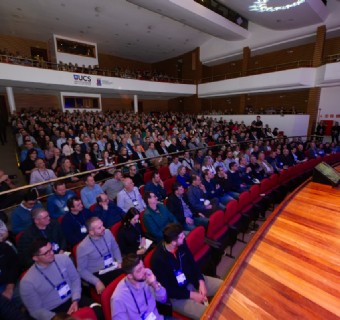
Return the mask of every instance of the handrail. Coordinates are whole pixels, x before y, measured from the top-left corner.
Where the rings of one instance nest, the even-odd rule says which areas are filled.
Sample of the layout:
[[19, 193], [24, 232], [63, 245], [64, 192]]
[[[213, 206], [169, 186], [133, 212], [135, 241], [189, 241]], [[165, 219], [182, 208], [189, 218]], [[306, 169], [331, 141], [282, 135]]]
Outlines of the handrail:
[[[104, 170], [112, 170], [119, 169], [124, 167], [133, 165], [145, 160], [145, 159], [140, 159], [136, 160], [129, 160], [129, 161], [111, 166], [106, 166], [83, 172], [75, 173], [77, 174], [61, 177], [47, 181], [28, 185], [21, 186], [17, 188], [8, 190], [6, 191], [0, 192], [0, 196], [1, 196], [19, 191], [23, 191], [29, 189], [53, 183], [57, 181], [67, 180], [73, 177], [79, 177], [84, 176]], [[182, 155], [185, 151], [189, 151], [191, 153], [197, 152], [199, 150], [205, 150], [223, 147], [224, 146], [239, 146], [242, 144], [246, 143], [248, 144], [256, 142], [256, 140], [250, 140], [246, 142], [237, 142], [230, 144], [228, 143], [216, 144], [212, 146], [208, 146], [201, 148], [196, 148], [178, 152], [170, 153], [166, 155], [162, 155], [155, 157], [150, 158], [146, 158], [146, 160], [150, 160], [157, 159], [169, 156]], [[273, 138], [264, 138], [263, 141], [268, 141], [275, 140], [279, 141], [283, 139], [303, 139], [316, 138], [315, 134], [310, 136], [293, 136], [287, 137], [281, 136]], [[46, 195], [39, 198], [42, 199], [49, 195]], [[68, 189], [77, 189], [78, 187], [73, 188]]]
[[323, 59], [323, 63], [325, 64], [327, 63], [331, 63], [340, 62], [340, 53], [335, 54], [329, 55]]
[[60, 71], [76, 73], [81, 73], [100, 76], [114, 77], [119, 78], [127, 79], [148, 81], [157, 82], [176, 83], [187, 84], [195, 84], [195, 80], [189, 79], [181, 79], [173, 77], [168, 76], [164, 76], [164, 79], [158, 80], [153, 79], [153, 75], [147, 78], [139, 78], [132, 75], [124, 76], [120, 73], [114, 70], [109, 69], [95, 68], [89, 68], [81, 66], [69, 65], [65, 63], [55, 63], [47, 61], [34, 59], [26, 58], [4, 55], [0, 55], [0, 63], [4, 63], [23, 66], [54, 70], [56, 71]]

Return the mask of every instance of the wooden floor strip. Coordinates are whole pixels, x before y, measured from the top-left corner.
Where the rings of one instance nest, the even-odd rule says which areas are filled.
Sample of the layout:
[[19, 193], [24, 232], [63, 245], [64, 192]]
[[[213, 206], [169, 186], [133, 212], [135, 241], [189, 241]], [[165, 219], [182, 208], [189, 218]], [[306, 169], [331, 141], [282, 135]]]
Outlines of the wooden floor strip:
[[301, 189], [276, 211], [268, 222], [267, 226], [252, 245], [251, 252], [245, 255], [242, 262], [237, 261], [238, 272], [232, 271], [232, 277], [224, 280], [229, 286], [221, 289], [204, 315], [202, 319], [307, 319], [340, 319], [340, 190], [329, 186], [310, 182]]

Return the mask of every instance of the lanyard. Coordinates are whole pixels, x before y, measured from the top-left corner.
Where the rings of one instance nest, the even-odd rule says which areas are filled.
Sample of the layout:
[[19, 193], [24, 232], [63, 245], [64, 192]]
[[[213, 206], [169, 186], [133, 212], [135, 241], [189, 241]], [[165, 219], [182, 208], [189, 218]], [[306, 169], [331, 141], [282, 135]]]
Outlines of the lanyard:
[[[55, 290], [57, 288], [52, 282], [42, 271], [42, 269], [41, 271], [35, 263], [35, 267], [41, 274], [49, 283]], [[54, 259], [53, 263], [54, 262], [59, 272], [59, 273], [64, 281], [65, 281], [65, 278], [58, 265], [56, 261]]]
[[134, 199], [132, 199], [128, 192], [124, 189], [125, 192], [130, 199], [132, 201], [136, 201], [137, 200], [136, 197], [135, 190], [133, 190], [134, 195]]
[[[126, 278], [125, 281], [126, 285], [130, 292], [132, 296], [136, 307], [138, 311], [139, 316], [141, 313], [140, 309], [138, 305], [135, 297], [130, 287], [129, 288], [129, 283], [128, 285]], [[145, 290], [143, 286], [143, 290], [145, 302], [148, 307], [148, 302], [147, 300]]]
[[[167, 257], [175, 273], [178, 270], [171, 259], [170, 259], [169, 255], [169, 251], [166, 248], [164, 244], [163, 243], [163, 248], [167, 254]], [[177, 250], [178, 254], [178, 257], [177, 256], [172, 254], [173, 256], [177, 257], [179, 261], [180, 267], [179, 271], [180, 270], [183, 271], [182, 268], [182, 264], [181, 255], [179, 251], [180, 250]]]
[[84, 212], [82, 212], [82, 216], [83, 220], [84, 223], [82, 224], [77, 220], [71, 212], [69, 212], [69, 213], [74, 221], [81, 227], [85, 225], [86, 224], [85, 221]]
[[38, 170], [38, 171], [43, 180], [43, 181], [47, 181], [51, 179], [49, 174], [48, 170], [42, 172], [46, 172], [47, 174], [47, 178], [46, 180], [46, 176], [45, 176], [41, 173], [39, 169]]
[[[104, 256], [99, 249], [95, 243], [91, 238], [89, 238], [92, 243], [102, 258], [104, 257]], [[107, 243], [104, 236], [103, 235], [103, 239], [107, 248], [109, 255], [110, 253], [110, 251]]]

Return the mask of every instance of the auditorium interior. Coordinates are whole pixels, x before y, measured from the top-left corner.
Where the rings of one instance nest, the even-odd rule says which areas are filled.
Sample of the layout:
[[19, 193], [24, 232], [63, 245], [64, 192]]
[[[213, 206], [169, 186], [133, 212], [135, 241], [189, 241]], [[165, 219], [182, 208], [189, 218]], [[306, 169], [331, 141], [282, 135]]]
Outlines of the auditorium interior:
[[[89, 174], [101, 187], [120, 170], [124, 178], [130, 178], [130, 167], [135, 167], [143, 182], [137, 186], [142, 197], [154, 171], [159, 173], [167, 196], [160, 202], [166, 206], [173, 184], [186, 179], [191, 184], [190, 174], [200, 174], [203, 182], [208, 172], [224, 166], [227, 179], [233, 164], [246, 168], [242, 175], [242, 190], [237, 188], [237, 195], [210, 215], [207, 226], [198, 226], [186, 235], [187, 244], [202, 272], [222, 278], [223, 284], [200, 319], [340, 319], [340, 186], [340, 0], [72, 0], [47, 0], [41, 1], [1, 0], [0, 8], [0, 240], [15, 246], [23, 232], [13, 233], [10, 214], [22, 203], [24, 195], [33, 190], [44, 207], [60, 180], [79, 197]], [[32, 173], [40, 170], [36, 163], [36, 157], [44, 159], [44, 164], [53, 174], [53, 178], [32, 179]], [[104, 307], [111, 303], [87, 288], [83, 291]], [[98, 319], [85, 311], [74, 315], [75, 319]], [[149, 267], [153, 249], [144, 254], [144, 264]], [[189, 315], [173, 311], [172, 318], [191, 319]], [[109, 228], [115, 237], [121, 221]], [[177, 162], [187, 169], [182, 177]], [[104, 311], [105, 320], [112, 319], [110, 311]], [[26, 272], [22, 268], [17, 278], [19, 282]], [[74, 246], [69, 246], [70, 256], [74, 260]], [[6, 230], [7, 239], [2, 238], [2, 224]], [[66, 173], [64, 165], [67, 159], [71, 164]], [[141, 210], [140, 222], [144, 233], [143, 214]], [[20, 312], [31, 319], [23, 306]], [[187, 166], [187, 152], [192, 162]], [[5, 285], [0, 282], [0, 295]], [[76, 146], [81, 151], [76, 158]], [[91, 210], [99, 203], [92, 203]]]

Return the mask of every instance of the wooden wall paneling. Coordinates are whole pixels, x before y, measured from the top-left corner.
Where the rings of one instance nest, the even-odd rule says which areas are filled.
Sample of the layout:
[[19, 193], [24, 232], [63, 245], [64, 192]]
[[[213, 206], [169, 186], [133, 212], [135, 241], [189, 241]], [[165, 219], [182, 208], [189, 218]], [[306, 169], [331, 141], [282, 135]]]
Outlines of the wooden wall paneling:
[[254, 69], [274, 66], [279, 65], [286, 64], [298, 61], [312, 61], [313, 57], [314, 47], [314, 43], [311, 43], [303, 45], [289, 48], [260, 55], [254, 55], [250, 58], [249, 63], [248, 69], [250, 70]]
[[119, 67], [124, 68], [122, 69], [128, 68], [132, 70], [143, 70], [152, 71], [152, 69], [151, 64], [133, 60], [123, 58], [107, 54], [101, 53], [98, 54], [99, 64], [100, 68], [105, 69], [114, 69], [115, 67]]
[[340, 37], [334, 37], [332, 38], [327, 38], [325, 41], [323, 56], [326, 57], [330, 55], [339, 54], [340, 52]]
[[46, 39], [46, 42], [30, 39], [26, 39], [8, 35], [4, 35], [0, 34], [0, 47], [2, 50], [7, 49], [12, 53], [15, 55], [18, 53], [24, 57], [31, 57], [31, 47], [35, 47], [48, 50], [48, 44]]
[[56, 109], [61, 111], [61, 107], [59, 95], [32, 94], [16, 93], [14, 91], [14, 97], [17, 110], [17, 111], [21, 111], [23, 109], [34, 109], [36, 110], [41, 108], [47, 110]]

